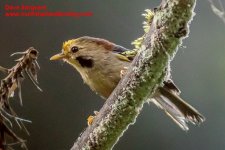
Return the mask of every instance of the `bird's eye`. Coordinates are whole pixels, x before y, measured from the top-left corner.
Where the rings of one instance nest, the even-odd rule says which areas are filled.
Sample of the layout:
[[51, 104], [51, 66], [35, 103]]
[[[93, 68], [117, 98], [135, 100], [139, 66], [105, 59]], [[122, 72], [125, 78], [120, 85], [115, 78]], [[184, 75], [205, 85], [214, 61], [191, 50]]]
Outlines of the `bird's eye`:
[[71, 49], [72, 54], [73, 53], [76, 53], [79, 49], [77, 46], [73, 46]]

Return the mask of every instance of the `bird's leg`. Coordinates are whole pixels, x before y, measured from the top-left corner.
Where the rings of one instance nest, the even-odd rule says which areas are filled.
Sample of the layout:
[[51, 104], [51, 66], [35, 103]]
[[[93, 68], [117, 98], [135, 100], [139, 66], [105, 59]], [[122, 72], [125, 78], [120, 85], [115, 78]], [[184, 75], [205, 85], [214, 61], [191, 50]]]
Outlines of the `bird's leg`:
[[93, 122], [95, 117], [97, 116], [99, 112], [98, 111], [94, 111], [94, 115], [90, 115], [87, 119], [87, 122], [88, 126], [91, 126]]

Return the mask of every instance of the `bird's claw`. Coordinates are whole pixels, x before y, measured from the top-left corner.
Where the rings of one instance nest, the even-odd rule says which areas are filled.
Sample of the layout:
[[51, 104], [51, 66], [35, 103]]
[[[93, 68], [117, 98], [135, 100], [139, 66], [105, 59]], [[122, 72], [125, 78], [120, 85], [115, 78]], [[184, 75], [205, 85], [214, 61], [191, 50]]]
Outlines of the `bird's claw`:
[[120, 77], [122, 78], [125, 74], [126, 76], [126, 73], [128, 69], [128, 67], [124, 67], [120, 72]]
[[94, 111], [94, 115], [90, 115], [87, 119], [87, 122], [88, 126], [91, 126], [95, 118], [98, 114], [99, 112], [98, 111]]

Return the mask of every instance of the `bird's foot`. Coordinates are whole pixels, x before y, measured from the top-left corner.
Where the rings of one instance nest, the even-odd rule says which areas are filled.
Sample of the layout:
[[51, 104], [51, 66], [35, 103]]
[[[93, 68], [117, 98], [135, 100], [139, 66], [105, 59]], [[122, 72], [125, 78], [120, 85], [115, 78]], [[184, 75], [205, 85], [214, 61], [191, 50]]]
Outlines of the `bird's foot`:
[[126, 75], [128, 68], [129, 67], [124, 67], [120, 72], [120, 76], [121, 78], [125, 75]]
[[87, 119], [87, 122], [88, 126], [91, 126], [95, 118], [98, 114], [99, 112], [98, 111], [94, 111], [94, 115], [90, 115]]

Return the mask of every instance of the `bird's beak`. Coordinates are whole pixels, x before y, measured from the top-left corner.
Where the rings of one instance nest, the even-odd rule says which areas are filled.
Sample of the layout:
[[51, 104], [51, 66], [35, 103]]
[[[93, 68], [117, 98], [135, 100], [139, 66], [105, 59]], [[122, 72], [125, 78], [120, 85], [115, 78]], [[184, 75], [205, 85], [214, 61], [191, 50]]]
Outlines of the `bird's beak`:
[[60, 54], [57, 54], [51, 57], [50, 60], [60, 60], [66, 57], [66, 55], [62, 53], [58, 53]]

